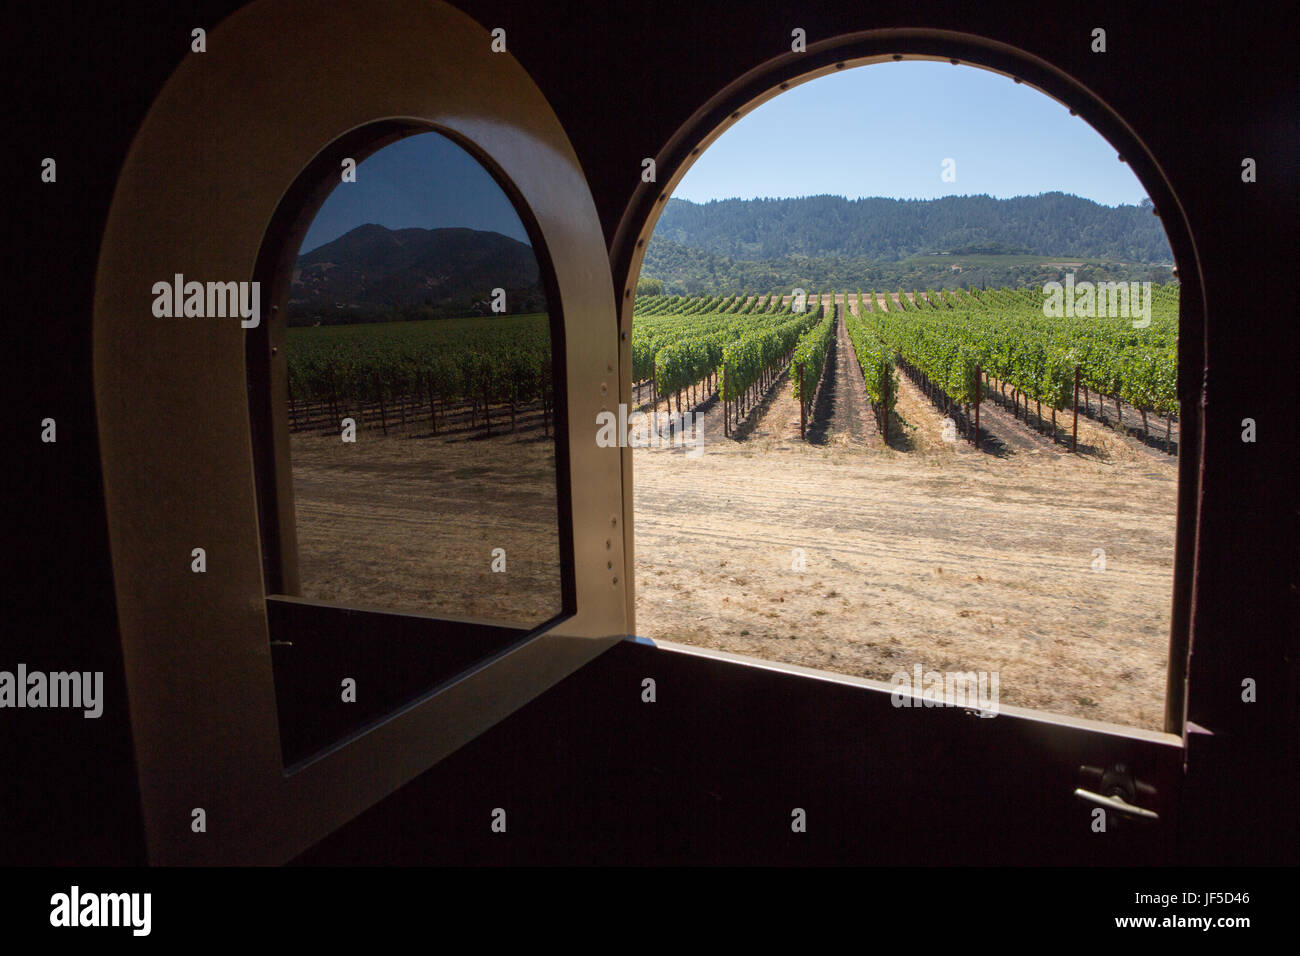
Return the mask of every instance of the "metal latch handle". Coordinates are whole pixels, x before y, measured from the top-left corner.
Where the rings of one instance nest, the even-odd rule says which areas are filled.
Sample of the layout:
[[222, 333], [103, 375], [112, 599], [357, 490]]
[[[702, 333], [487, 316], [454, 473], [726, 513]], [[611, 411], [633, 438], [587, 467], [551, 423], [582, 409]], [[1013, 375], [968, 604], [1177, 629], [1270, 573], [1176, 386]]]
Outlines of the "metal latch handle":
[[1078, 787], [1074, 792], [1074, 796], [1128, 816], [1154, 820], [1158, 820], [1160, 816], [1155, 812], [1129, 803], [1119, 796], [1108, 796], [1100, 794]]

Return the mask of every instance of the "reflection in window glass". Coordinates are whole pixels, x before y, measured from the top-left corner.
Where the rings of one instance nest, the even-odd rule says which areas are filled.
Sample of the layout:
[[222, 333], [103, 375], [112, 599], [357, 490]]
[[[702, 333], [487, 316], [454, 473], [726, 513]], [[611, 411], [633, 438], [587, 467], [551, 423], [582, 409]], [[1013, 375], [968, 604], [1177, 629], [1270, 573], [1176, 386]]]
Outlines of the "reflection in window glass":
[[[288, 423], [296, 539], [296, 595], [351, 606], [534, 627], [562, 610], [550, 321], [538, 263], [523, 224], [508, 196], [476, 160], [447, 138], [429, 131], [382, 148], [357, 166], [355, 180], [339, 182], [312, 222], [298, 256], [287, 307]], [[286, 555], [286, 586], [292, 589], [294, 555]]]

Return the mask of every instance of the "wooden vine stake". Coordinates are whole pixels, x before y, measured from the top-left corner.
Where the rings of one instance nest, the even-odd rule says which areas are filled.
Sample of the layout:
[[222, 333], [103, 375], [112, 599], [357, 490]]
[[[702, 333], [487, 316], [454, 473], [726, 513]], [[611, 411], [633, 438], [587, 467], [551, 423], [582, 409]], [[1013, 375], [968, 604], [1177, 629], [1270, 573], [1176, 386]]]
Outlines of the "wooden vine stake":
[[[730, 404], [724, 394], [723, 400], [724, 416], [724, 434], [730, 436], [731, 432], [730, 409]], [[728, 378], [725, 362], [722, 369], [721, 383], [720, 387], [724, 389], [728, 389]]]
[[804, 363], [798, 363], [798, 377], [801, 415], [800, 436], [803, 441], [806, 436], [806, 397], [804, 387]]
[[1071, 447], [1072, 453], [1077, 453], [1078, 408], [1078, 403], [1080, 383], [1080, 367], [1076, 365], [1074, 371], [1073, 408], [1072, 440]]

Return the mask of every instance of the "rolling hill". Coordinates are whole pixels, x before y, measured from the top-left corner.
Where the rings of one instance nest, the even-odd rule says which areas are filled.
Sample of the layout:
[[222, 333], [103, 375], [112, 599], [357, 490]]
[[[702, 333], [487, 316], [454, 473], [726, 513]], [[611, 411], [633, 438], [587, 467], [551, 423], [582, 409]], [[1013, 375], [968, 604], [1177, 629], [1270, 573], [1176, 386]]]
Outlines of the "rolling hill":
[[464, 313], [490, 297], [492, 288], [505, 288], [510, 312], [531, 311], [544, 306], [537, 261], [531, 246], [498, 233], [462, 228], [408, 228], [392, 230], [374, 223], [360, 226], [298, 258], [289, 298], [291, 314], [351, 310], [391, 309], [396, 306], [426, 306], [440, 311]]
[[1000, 200], [989, 196], [951, 196], [930, 200], [878, 198], [849, 199], [828, 195], [786, 199], [728, 199], [699, 204], [671, 198], [657, 224], [652, 242], [662, 239], [740, 260], [771, 260], [797, 256], [853, 258], [884, 262], [945, 253], [1018, 254], [1118, 261], [1133, 264], [1172, 264], [1172, 254], [1159, 219], [1145, 206], [1106, 206], [1072, 195], [1056, 192]]

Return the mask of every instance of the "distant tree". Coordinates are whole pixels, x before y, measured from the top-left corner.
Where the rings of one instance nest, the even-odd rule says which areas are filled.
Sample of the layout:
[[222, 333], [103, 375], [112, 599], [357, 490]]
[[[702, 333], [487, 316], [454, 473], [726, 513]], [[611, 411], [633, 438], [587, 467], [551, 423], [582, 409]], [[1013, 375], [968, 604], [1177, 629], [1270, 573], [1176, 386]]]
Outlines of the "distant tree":
[[639, 280], [636, 289], [636, 296], [643, 296], [662, 295], [664, 291], [664, 285], [661, 279], [642, 276]]

